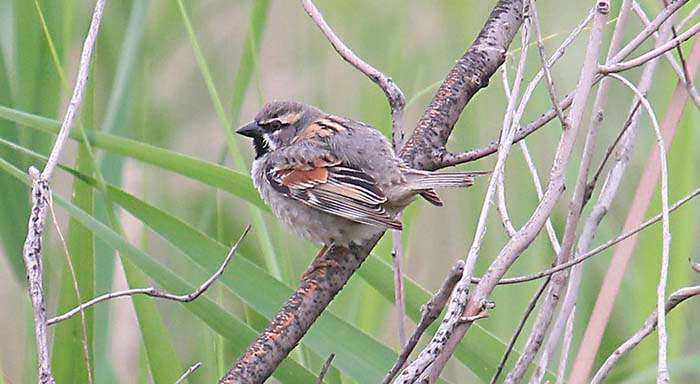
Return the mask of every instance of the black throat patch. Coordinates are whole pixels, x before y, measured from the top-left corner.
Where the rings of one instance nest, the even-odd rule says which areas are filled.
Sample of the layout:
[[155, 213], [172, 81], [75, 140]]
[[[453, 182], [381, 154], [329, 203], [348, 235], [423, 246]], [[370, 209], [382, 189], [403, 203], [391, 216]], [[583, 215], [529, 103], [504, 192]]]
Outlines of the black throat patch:
[[253, 141], [256, 154], [255, 160], [263, 156], [269, 152], [270, 152], [270, 149], [268, 143], [264, 140], [262, 136], [256, 136]]

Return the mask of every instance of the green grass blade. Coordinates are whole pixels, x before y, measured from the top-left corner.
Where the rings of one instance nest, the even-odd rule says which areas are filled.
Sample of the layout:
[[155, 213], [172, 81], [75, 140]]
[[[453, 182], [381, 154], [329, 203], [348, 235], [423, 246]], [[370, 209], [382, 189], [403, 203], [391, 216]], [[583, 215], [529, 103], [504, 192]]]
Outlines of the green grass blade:
[[[151, 256], [132, 245], [121, 236], [101, 222], [55, 193], [54, 201], [66, 210], [70, 216], [92, 231], [97, 236], [128, 258], [132, 263], [166, 289], [173, 292], [191, 292], [196, 288], [178, 276]], [[253, 341], [257, 333], [232, 315], [227, 312], [205, 296], [190, 303], [182, 304], [213, 329], [224, 336], [242, 351], [249, 343]], [[275, 377], [286, 383], [307, 383], [314, 381], [315, 375], [307, 371], [292, 360], [287, 359], [275, 373]], [[29, 185], [28, 176], [4, 159], [0, 159], [0, 169]], [[228, 250], [222, 246], [223, 252], [219, 253], [221, 260]], [[238, 258], [234, 262], [234, 267], [245, 259]], [[152, 303], [154, 299], [145, 299]]]
[[[76, 381], [88, 383], [87, 368], [84, 357], [82, 319], [78, 316], [61, 324], [57, 325], [53, 344], [53, 360], [54, 372], [57, 382], [65, 382]], [[69, 220], [68, 240], [69, 255], [75, 270], [77, 283], [81, 300], [93, 297], [95, 293], [95, 274], [94, 241], [92, 232], [75, 220]], [[63, 312], [73, 308], [78, 305], [78, 294], [75, 290], [70, 271], [67, 265], [64, 269], [59, 298], [58, 312]], [[93, 191], [92, 187], [77, 179], [74, 181], [73, 198], [73, 204], [91, 215], [93, 211]], [[94, 313], [92, 309], [87, 309], [85, 313], [91, 369], [94, 368], [92, 353], [93, 327]], [[91, 166], [86, 161], [86, 149], [81, 145], [77, 160], [77, 169], [87, 174], [91, 173]]]
[[[92, 145], [116, 154], [142, 161], [193, 179], [226, 191], [265, 210], [269, 210], [259, 197], [252, 184], [250, 177], [225, 167], [182, 154], [133, 140], [89, 130], [86, 134]], [[0, 117], [14, 122], [18, 124], [53, 134], [57, 133], [59, 124], [56, 120], [35, 115], [0, 105]], [[79, 132], [71, 131], [71, 138], [77, 141], [82, 142]]]

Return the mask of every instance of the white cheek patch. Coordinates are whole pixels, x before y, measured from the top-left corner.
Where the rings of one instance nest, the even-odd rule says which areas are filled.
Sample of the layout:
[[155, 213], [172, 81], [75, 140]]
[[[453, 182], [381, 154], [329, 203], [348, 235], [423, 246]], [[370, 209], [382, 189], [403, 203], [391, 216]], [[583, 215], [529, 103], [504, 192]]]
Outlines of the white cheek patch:
[[272, 134], [264, 134], [262, 135], [263, 139], [266, 143], [270, 150], [274, 150], [278, 148], [278, 139], [274, 136], [276, 136], [277, 132], [276, 132]]

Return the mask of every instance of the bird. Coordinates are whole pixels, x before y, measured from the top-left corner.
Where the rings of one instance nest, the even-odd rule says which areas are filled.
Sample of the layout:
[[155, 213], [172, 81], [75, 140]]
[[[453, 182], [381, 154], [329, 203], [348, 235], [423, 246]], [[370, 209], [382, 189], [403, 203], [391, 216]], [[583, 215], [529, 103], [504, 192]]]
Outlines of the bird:
[[470, 187], [475, 177], [489, 172], [462, 172], [444, 173], [411, 168], [398, 157], [390, 143], [381, 132], [365, 123], [324, 112], [313, 106], [294, 101], [274, 101], [266, 104], [257, 114], [252, 121], [237, 129], [236, 133], [252, 139], [255, 155], [251, 171], [254, 186], [275, 215], [294, 232], [301, 237], [324, 245], [319, 254], [332, 245], [342, 246], [359, 245], [363, 241], [388, 229], [401, 230], [403, 226], [397, 215], [418, 196], [437, 206], [444, 205], [435, 189], [450, 187]]

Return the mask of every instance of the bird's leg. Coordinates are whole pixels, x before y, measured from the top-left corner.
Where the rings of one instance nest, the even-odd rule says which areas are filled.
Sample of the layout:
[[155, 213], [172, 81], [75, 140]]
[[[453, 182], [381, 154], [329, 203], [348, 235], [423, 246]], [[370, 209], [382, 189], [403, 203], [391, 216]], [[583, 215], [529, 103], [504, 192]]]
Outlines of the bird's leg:
[[323, 257], [327, 250], [328, 246], [324, 244], [312, 262], [309, 267], [302, 275], [301, 280], [304, 281], [311, 277], [311, 275], [321, 269], [330, 267], [336, 262], [323, 258]]

